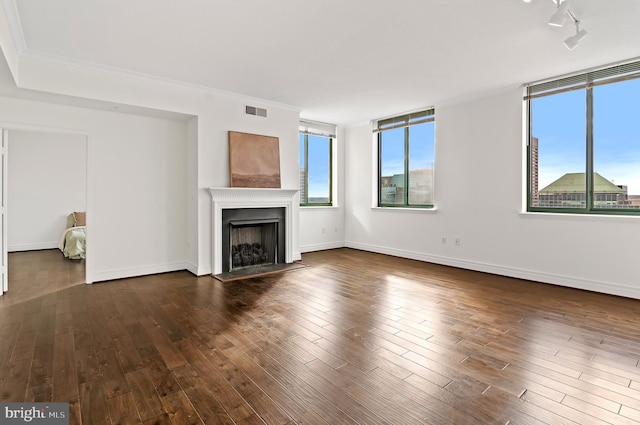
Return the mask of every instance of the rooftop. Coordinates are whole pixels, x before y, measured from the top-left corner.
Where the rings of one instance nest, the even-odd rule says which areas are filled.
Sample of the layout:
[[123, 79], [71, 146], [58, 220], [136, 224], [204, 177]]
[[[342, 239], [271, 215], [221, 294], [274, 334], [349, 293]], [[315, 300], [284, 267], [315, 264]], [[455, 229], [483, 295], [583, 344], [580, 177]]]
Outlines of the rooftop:
[[[585, 184], [586, 180], [585, 173], [567, 173], [539, 191], [540, 194], [563, 193], [585, 193]], [[625, 192], [616, 185], [599, 174], [594, 172], [594, 193], [611, 193], [622, 194]]]

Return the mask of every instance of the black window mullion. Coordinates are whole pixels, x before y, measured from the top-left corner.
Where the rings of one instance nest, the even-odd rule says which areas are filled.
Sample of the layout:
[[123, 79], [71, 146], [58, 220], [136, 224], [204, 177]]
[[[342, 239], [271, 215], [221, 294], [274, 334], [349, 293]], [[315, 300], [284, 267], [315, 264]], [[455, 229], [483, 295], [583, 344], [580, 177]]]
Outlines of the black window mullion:
[[305, 195], [304, 204], [308, 204], [309, 195], [308, 190], [309, 167], [308, 160], [308, 134], [304, 134], [304, 175], [305, 173], [304, 182], [304, 191]]
[[594, 201], [595, 193], [594, 195], [593, 164], [593, 105], [593, 88], [589, 87], [586, 92], [586, 173], [586, 208], [589, 212], [594, 209]]
[[[425, 124], [435, 121], [435, 115], [433, 108], [421, 112], [377, 121], [374, 125], [373, 131], [377, 134], [377, 140], [378, 162], [377, 166], [378, 176], [377, 194], [378, 198], [378, 206], [383, 207], [409, 207], [432, 208], [433, 205], [420, 203], [412, 204], [410, 200], [410, 149], [412, 140], [410, 140], [411, 128], [414, 126]], [[388, 204], [382, 199], [382, 194], [386, 193], [383, 189], [383, 134], [388, 131], [396, 130], [401, 128], [405, 131], [397, 136], [402, 137], [403, 159], [402, 169], [397, 171], [402, 171], [402, 180], [398, 182], [394, 200]], [[394, 182], [393, 176], [400, 178], [399, 173], [397, 175], [387, 176]], [[400, 188], [403, 192], [401, 199], [397, 193]], [[402, 181], [402, 188], [399, 187]], [[419, 143], [421, 139], [417, 139]]]
[[527, 196], [526, 200], [527, 204], [527, 208], [531, 208], [533, 201], [533, 195], [532, 172], [532, 166], [531, 162], [532, 156], [532, 147], [531, 145], [532, 137], [531, 103], [531, 99], [528, 99], [526, 103], [527, 129], [527, 177]]
[[329, 181], [329, 192], [328, 196], [330, 205], [333, 205], [333, 200], [332, 196], [333, 192], [333, 171], [332, 173], [333, 167], [333, 138], [328, 138], [329, 147], [328, 151], [329, 151], [328, 165], [329, 169], [328, 171]]
[[[632, 80], [640, 79], [640, 61], [628, 63], [586, 72], [565, 78], [538, 84], [532, 84], [527, 87], [527, 93], [524, 98], [527, 109], [526, 113], [527, 119], [526, 147], [527, 157], [527, 207], [529, 211], [568, 213], [607, 214], [621, 215], [626, 214], [640, 215], [640, 208], [631, 202], [627, 206], [617, 203], [619, 195], [609, 193], [595, 192], [600, 188], [595, 171], [595, 162], [601, 158], [595, 158], [595, 98], [594, 87], [617, 84]], [[532, 99], [555, 95], [574, 90], [585, 90], [585, 113], [584, 170], [585, 174], [584, 185], [584, 195], [565, 195], [568, 200], [582, 203], [584, 208], [546, 206], [534, 205], [532, 173], [533, 173], [532, 156], [532, 147], [533, 131], [531, 105]], [[562, 198], [550, 201], [562, 202]]]
[[378, 135], [378, 193], [378, 205], [381, 206], [383, 205], [382, 198], [382, 132], [378, 132], [377, 137]]
[[404, 192], [404, 205], [409, 207], [409, 143], [410, 145], [409, 136], [409, 128], [411, 127], [406, 127], [404, 137], [404, 183], [405, 187]]
[[[333, 143], [335, 135], [328, 133], [330, 132], [313, 131], [301, 128], [300, 132], [301, 140], [301, 154], [302, 160], [300, 166], [303, 171], [304, 175], [301, 181], [301, 192], [304, 192], [304, 196], [300, 195], [300, 206], [332, 206], [333, 196]], [[321, 143], [328, 143], [328, 157], [318, 158], [323, 160], [327, 158], [328, 174], [328, 179], [327, 183], [329, 192], [325, 202], [324, 195], [322, 201], [311, 201], [312, 197], [309, 196], [310, 174], [309, 166], [311, 161], [315, 158], [310, 157], [310, 147], [310, 143], [314, 143], [311, 147], [324, 148], [325, 146]], [[315, 138], [310, 140], [310, 136]]]

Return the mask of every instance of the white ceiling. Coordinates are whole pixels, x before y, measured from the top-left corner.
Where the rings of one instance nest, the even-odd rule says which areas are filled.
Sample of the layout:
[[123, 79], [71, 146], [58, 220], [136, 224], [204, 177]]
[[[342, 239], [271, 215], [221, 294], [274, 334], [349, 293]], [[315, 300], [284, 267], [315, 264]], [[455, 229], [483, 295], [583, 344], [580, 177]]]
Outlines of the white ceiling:
[[561, 42], [576, 31], [569, 19], [562, 29], [546, 25], [556, 6], [552, 0], [440, 0], [131, 0], [2, 0], [16, 10], [18, 26], [12, 29], [23, 54], [71, 62], [85, 66], [109, 67], [217, 89], [298, 107], [303, 117], [340, 124], [354, 124], [423, 107], [451, 102], [533, 81], [640, 56], [640, 0], [571, 0], [571, 7], [589, 34], [574, 51], [568, 51]]

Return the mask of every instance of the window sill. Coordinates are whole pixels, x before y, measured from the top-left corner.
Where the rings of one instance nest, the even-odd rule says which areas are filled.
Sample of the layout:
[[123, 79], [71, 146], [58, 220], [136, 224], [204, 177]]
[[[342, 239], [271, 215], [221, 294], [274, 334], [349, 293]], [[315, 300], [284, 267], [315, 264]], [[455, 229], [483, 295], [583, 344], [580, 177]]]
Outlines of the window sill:
[[542, 212], [522, 211], [517, 214], [524, 218], [532, 218], [549, 219], [551, 218], [561, 220], [569, 220], [576, 221], [574, 220], [595, 221], [618, 222], [626, 222], [636, 220], [640, 220], [640, 215], [629, 215], [607, 214], [588, 214], [566, 213]]
[[371, 207], [372, 211], [398, 212], [403, 213], [419, 213], [417, 214], [423, 213], [428, 214], [437, 212], [437, 207], [429, 208], [395, 207], [379, 207]]
[[320, 205], [316, 206], [312, 205], [300, 205], [300, 210], [332, 210], [339, 209], [339, 206], [335, 205], [330, 205], [332, 206], [326, 205]]

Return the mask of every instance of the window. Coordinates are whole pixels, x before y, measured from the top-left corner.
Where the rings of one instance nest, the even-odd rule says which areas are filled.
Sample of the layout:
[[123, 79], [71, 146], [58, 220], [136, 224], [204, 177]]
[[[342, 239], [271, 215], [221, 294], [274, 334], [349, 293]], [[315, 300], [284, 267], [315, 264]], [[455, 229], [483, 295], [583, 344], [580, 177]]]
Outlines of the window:
[[332, 206], [332, 150], [335, 137], [335, 126], [327, 124], [307, 121], [301, 121], [299, 138], [300, 148], [300, 206]]
[[528, 127], [528, 211], [621, 214], [640, 213], [640, 123], [636, 116], [640, 106], [640, 61], [626, 64], [610, 67], [527, 87]]
[[434, 169], [435, 109], [428, 110], [377, 121], [374, 131], [377, 135], [378, 145], [378, 205], [382, 207], [433, 207]]

